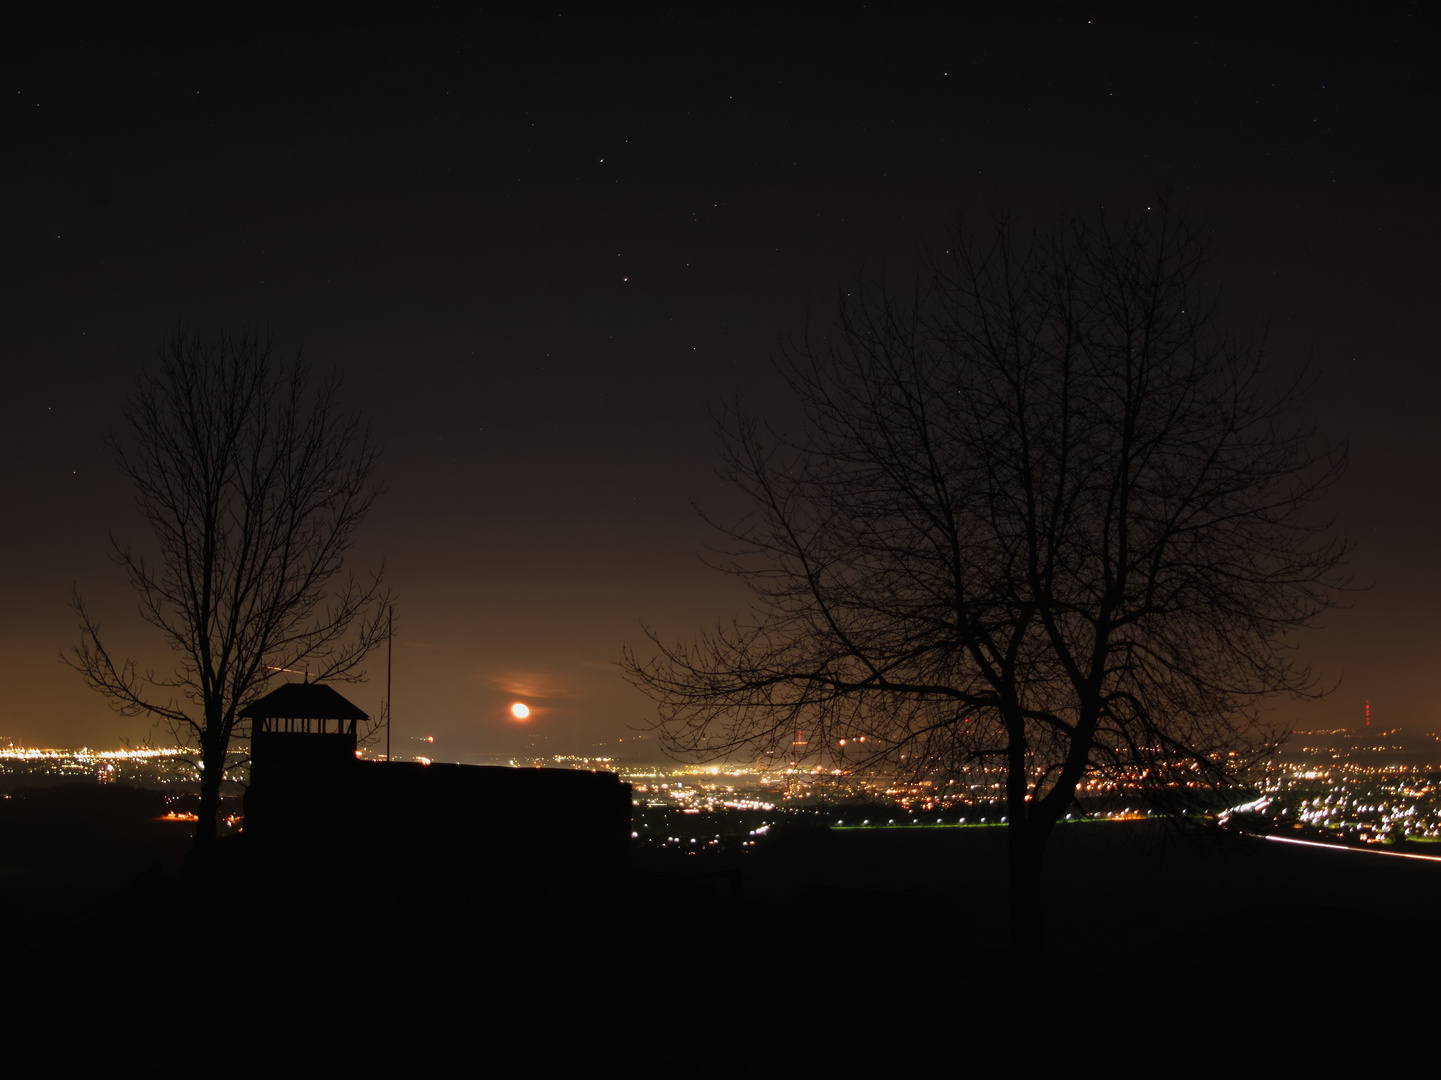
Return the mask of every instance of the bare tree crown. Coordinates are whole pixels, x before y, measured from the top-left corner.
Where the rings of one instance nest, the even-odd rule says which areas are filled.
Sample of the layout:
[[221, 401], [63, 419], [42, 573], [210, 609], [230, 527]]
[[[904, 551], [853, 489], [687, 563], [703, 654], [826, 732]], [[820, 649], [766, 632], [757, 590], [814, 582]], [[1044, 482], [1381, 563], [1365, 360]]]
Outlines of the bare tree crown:
[[102, 640], [100, 626], [77, 590], [74, 601], [83, 635], [65, 660], [125, 715], [149, 714], [168, 723], [179, 737], [200, 749], [208, 769], [220, 766], [236, 728], [238, 710], [262, 692], [274, 669], [304, 670], [321, 680], [362, 678], [364, 656], [384, 637], [382, 576], [345, 575], [342, 562], [380, 491], [374, 481], [378, 453], [356, 416], [341, 409], [335, 378], [313, 386], [301, 358], [281, 360], [269, 339], [251, 330], [211, 337], [178, 332], [165, 340], [154, 368], [140, 375], [124, 411], [129, 430], [111, 442], [120, 470], [134, 487], [139, 510], [154, 536], [149, 550], [113, 539], [113, 554], [138, 598], [140, 616], [163, 635], [177, 659], [174, 670], [160, 673], [114, 655]]
[[1315, 692], [1311, 671], [1295, 657], [1293, 636], [1338, 601], [1347, 547], [1312, 512], [1344, 467], [1344, 448], [1322, 446], [1297, 415], [1305, 378], [1275, 389], [1261, 354], [1224, 334], [1201, 286], [1205, 231], [1160, 207], [1119, 220], [1071, 221], [1023, 240], [1004, 219], [982, 237], [957, 229], [947, 247], [931, 252], [929, 280], [910, 297], [865, 287], [843, 299], [836, 331], [790, 349], [784, 370], [806, 413], [804, 431], [780, 436], [737, 411], [724, 415], [725, 475], [748, 494], [754, 510], [725, 533], [717, 565], [747, 582], [755, 599], [749, 614], [673, 646], [651, 636], [653, 655], [625, 654], [628, 676], [657, 702], [664, 745], [680, 757], [787, 757], [799, 729], [809, 749], [847, 768], [888, 759], [918, 771], [962, 772], [988, 760], [1005, 764], [1011, 813], [1056, 820], [1092, 773], [1126, 771], [1163, 806], [1225, 783], [1275, 739], [1259, 721], [1265, 697]]

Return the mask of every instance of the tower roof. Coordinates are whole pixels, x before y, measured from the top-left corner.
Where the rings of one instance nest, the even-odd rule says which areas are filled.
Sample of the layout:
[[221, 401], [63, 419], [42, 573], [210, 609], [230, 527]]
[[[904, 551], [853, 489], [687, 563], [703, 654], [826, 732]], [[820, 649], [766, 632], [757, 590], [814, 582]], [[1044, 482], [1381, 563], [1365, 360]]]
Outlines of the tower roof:
[[289, 719], [368, 720], [369, 716], [327, 684], [317, 683], [286, 683], [240, 711], [241, 718], [256, 720], [278, 718]]

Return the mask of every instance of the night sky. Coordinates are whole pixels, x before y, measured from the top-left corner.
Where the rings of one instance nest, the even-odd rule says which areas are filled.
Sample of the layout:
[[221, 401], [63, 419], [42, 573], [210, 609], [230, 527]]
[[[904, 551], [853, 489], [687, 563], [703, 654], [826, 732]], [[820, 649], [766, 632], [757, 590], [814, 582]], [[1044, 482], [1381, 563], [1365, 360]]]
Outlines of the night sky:
[[[397, 594], [396, 735], [435, 736], [424, 752], [445, 761], [515, 753], [631, 752], [651, 706], [622, 680], [615, 661], [646, 624], [676, 636], [739, 610], [745, 594], [697, 560], [709, 534], [694, 506], [725, 519], [741, 509], [719, 481], [711, 410], [739, 396], [782, 428], [795, 419], [772, 368], [781, 339], [833, 320], [838, 290], [864, 273], [912, 282], [920, 250], [961, 216], [980, 225], [1006, 206], [1024, 221], [1142, 205], [1164, 190], [1210, 224], [1226, 326], [1267, 345], [1280, 371], [1312, 359], [1322, 374], [1311, 408], [1325, 435], [1350, 441], [1351, 469], [1326, 509], [1355, 544], [1353, 606], [1297, 645], [1338, 688], [1323, 701], [1281, 705], [1300, 728], [1359, 725], [1368, 698], [1376, 726], [1403, 726], [1409, 741], [1441, 728], [1434, 678], [1441, 631], [1438, 253], [1438, 37], [1417, 4], [1339, 14], [1146, 13], [1119, 7], [1036, 8], [1030, 16], [982, 17], [843, 5], [816, 22], [748, 8], [633, 7], [623, 20], [565, 3], [522, 17], [346, 5], [299, 20], [210, 5], [128, 5], [138, 16], [56, 5], [0, 26], [0, 230], [0, 508], [0, 744], [111, 746], [148, 736], [148, 722], [118, 717], [56, 658], [79, 637], [66, 599], [77, 584], [102, 618], [113, 648], [163, 668], [170, 658], [139, 630], [121, 572], [107, 561], [108, 536], [146, 540], [105, 444], [129, 386], [171, 327], [269, 326], [280, 348], [344, 376], [346, 397], [384, 448], [382, 497], [351, 559], [358, 570], [381, 562]], [[350, 697], [372, 711], [383, 697], [384, 656]], [[504, 711], [519, 696], [535, 710], [523, 726]]]

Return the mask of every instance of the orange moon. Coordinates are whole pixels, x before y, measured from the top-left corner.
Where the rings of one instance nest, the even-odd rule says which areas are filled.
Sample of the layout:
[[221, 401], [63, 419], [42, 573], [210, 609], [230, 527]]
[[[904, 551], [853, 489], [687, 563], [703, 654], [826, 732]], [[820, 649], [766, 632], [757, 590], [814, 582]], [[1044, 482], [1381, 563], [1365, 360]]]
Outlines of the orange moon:
[[510, 707], [510, 711], [514, 718], [521, 720], [526, 719], [530, 713], [530, 709], [524, 703], [516, 702]]

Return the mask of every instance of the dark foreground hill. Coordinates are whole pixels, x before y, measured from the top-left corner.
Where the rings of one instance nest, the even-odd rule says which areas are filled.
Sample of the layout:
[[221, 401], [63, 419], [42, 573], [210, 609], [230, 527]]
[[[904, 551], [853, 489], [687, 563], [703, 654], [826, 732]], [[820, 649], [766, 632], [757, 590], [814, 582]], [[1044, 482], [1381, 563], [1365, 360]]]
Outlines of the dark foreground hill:
[[1148, 822], [1071, 825], [1058, 832], [1047, 868], [1046, 921], [1032, 950], [1019, 957], [1004, 944], [1004, 835], [1000, 829], [833, 830], [779, 827], [751, 855], [648, 863], [611, 875], [567, 873], [563, 839], [542, 867], [519, 878], [488, 862], [483, 830], [468, 847], [419, 863], [404, 851], [368, 850], [338, 860], [320, 849], [283, 858], [227, 840], [207, 863], [182, 874], [185, 826], [155, 820], [144, 793], [92, 788], [0, 815], [0, 914], [5, 919], [7, 1020], [33, 1013], [80, 1027], [129, 1017], [178, 1021], [197, 1046], [243, 1048], [252, 1069], [270, 1057], [316, 1073], [409, 1060], [624, 1060], [643, 1073], [692, 1058], [735, 1072], [755, 1057], [859, 1063], [883, 1073], [913, 1060], [1003, 1059], [1022, 1051], [1016, 1033], [1060, 1041], [1063, 1030], [1124, 1002], [1117, 1023], [1162, 1038], [1175, 1022], [1274, 1025], [1292, 1009], [1335, 993], [1353, 1004], [1376, 992], [1429, 1001], [1441, 945], [1432, 923], [1441, 903], [1441, 863], [1253, 841], [1192, 845]]

